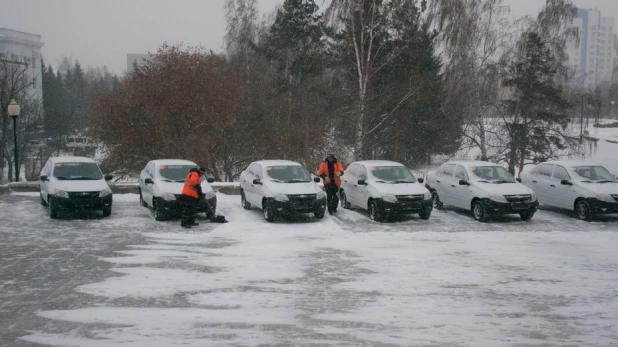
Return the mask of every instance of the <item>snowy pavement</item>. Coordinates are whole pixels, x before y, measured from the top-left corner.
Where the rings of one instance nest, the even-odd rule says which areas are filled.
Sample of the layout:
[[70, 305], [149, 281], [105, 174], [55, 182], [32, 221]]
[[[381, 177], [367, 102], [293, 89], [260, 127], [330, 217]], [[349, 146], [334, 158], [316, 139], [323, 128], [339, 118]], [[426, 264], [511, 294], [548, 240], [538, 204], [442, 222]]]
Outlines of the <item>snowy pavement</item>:
[[384, 345], [429, 346], [618, 346], [618, 217], [606, 217], [597, 222], [585, 223], [557, 211], [540, 211], [530, 223], [512, 216], [486, 224], [476, 223], [466, 211], [449, 210], [435, 211], [428, 222], [413, 217], [386, 224], [372, 223], [363, 212], [340, 210], [338, 216], [268, 224], [258, 210], [244, 211], [237, 196], [219, 195], [219, 206], [231, 222], [215, 226], [205, 221], [190, 232], [179, 227], [179, 222], [155, 222], [148, 209], [141, 208], [135, 195], [115, 196], [113, 216], [104, 219], [95, 214], [83, 214], [60, 220], [50, 220], [37, 196], [0, 196], [0, 346], [253, 346], [257, 345], [332, 346]]

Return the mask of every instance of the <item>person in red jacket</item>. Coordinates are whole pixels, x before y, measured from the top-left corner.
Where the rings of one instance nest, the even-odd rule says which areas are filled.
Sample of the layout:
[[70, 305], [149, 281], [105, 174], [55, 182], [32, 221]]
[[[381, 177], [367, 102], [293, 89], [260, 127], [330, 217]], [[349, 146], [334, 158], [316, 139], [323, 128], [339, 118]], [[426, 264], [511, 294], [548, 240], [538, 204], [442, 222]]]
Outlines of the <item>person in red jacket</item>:
[[205, 174], [204, 170], [200, 168], [192, 168], [186, 178], [182, 192], [183, 202], [183, 213], [181, 222], [181, 226], [185, 228], [190, 228], [199, 224], [195, 222], [195, 216], [194, 218], [195, 211], [199, 198], [203, 196], [201, 185], [202, 179]]
[[323, 180], [325, 190], [327, 194], [327, 207], [330, 214], [336, 213], [339, 200], [337, 195], [341, 184], [341, 180], [340, 176], [343, 175], [344, 171], [343, 165], [339, 162], [333, 154], [330, 154], [320, 165], [318, 172], [318, 174]]

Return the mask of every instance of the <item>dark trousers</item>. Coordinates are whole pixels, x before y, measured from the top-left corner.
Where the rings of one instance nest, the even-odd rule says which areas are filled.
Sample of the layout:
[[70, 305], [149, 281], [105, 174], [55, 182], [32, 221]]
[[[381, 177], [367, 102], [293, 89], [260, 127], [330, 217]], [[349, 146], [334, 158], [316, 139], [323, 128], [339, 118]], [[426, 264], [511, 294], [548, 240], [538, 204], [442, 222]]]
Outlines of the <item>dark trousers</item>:
[[189, 226], [195, 224], [195, 210], [199, 199], [183, 195], [182, 198], [182, 205], [183, 211], [181, 223], [181, 226]]
[[325, 189], [327, 196], [327, 207], [329, 212], [332, 212], [336, 210], [338, 205], [339, 201], [337, 194], [339, 191], [339, 187], [333, 182], [331, 182], [325, 185]]

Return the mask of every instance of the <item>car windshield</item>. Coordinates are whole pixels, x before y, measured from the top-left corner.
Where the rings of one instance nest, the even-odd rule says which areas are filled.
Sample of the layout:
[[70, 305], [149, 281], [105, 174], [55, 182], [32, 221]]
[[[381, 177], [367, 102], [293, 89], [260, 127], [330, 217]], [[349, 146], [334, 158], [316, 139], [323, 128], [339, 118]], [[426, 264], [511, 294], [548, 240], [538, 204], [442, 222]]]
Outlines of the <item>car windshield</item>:
[[478, 177], [480, 181], [486, 181], [494, 183], [514, 183], [516, 182], [513, 176], [504, 168], [500, 166], [478, 166], [476, 167], [471, 167], [470, 170], [474, 175]]
[[61, 180], [99, 180], [103, 178], [100, 170], [97, 164], [93, 163], [79, 162], [70, 162], [68, 163], [56, 163], [53, 172], [53, 176]]
[[370, 168], [371, 173], [378, 181], [382, 181], [390, 183], [415, 183], [415, 178], [411, 172], [407, 168], [403, 166], [375, 166]]
[[617, 182], [615, 177], [611, 174], [602, 166], [575, 166], [570, 169], [585, 180], [602, 183]]
[[191, 169], [197, 167], [194, 165], [160, 165], [159, 168], [159, 175], [162, 180], [184, 182]]
[[269, 177], [274, 180], [277, 181], [289, 183], [311, 182], [311, 177], [307, 170], [303, 167], [298, 165], [283, 165], [281, 166], [269, 166], [266, 168], [266, 172]]

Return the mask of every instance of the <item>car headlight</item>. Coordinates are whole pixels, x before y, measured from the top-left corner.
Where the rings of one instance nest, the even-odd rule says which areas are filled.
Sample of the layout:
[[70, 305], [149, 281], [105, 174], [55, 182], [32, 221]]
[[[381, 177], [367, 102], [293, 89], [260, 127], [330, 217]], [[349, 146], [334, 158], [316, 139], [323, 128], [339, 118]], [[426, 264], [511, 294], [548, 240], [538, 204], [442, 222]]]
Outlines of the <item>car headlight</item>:
[[275, 194], [274, 197], [275, 200], [278, 201], [284, 202], [289, 201], [289, 199], [287, 195], [283, 194]]
[[535, 193], [533, 191], [531, 194], [531, 201], [537, 201], [537, 197]]
[[612, 196], [608, 194], [598, 193], [597, 195], [596, 193], [596, 198], [601, 201], [608, 202], [616, 202], [616, 201]]
[[490, 200], [497, 202], [503, 203], [507, 203], [508, 202], [505, 196], [503, 195], [495, 194], [491, 194], [489, 197]]
[[384, 194], [382, 197], [382, 198], [384, 201], [396, 203], [398, 201], [396, 196], [391, 194]]
[[69, 198], [68, 192], [61, 190], [55, 190], [54, 195], [56, 197], [65, 198]]
[[175, 195], [170, 193], [163, 193], [161, 196], [161, 198], [167, 201], [175, 201], [176, 199]]
[[111, 194], [112, 194], [112, 192], [110, 188], [108, 188], [101, 190], [99, 193], [99, 197], [105, 197]]
[[320, 190], [316, 195], [316, 198], [319, 200], [325, 199], [326, 197], [326, 193], [324, 191]]
[[205, 199], [209, 200], [216, 197], [216, 193], [213, 191], [209, 191], [204, 194], [205, 195]]
[[427, 200], [432, 199], [432, 193], [428, 191], [429, 192], [424, 193], [424, 200]]

